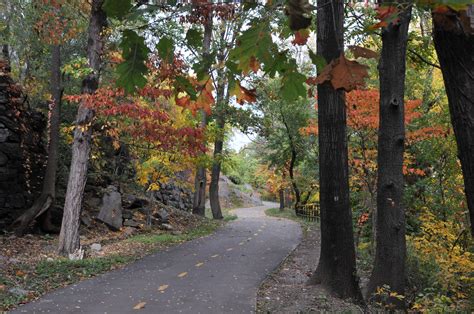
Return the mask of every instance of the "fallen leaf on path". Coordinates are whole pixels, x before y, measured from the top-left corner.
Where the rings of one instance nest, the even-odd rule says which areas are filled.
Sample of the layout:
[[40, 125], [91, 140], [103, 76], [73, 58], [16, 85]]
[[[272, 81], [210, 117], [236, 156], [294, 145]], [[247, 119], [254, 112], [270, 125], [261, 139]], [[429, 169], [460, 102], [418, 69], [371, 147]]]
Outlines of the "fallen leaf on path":
[[205, 263], [202, 262], [198, 263], [194, 266], [199, 267], [201, 266]]
[[210, 257], [214, 258], [218, 256], [220, 255], [218, 254], [216, 254]]
[[140, 302], [134, 306], [133, 309], [135, 310], [139, 310], [144, 308], [146, 304], [146, 302]]
[[168, 285], [161, 285], [158, 290], [158, 291], [163, 292], [165, 291], [163, 290], [165, 290], [170, 286]]
[[179, 274], [178, 277], [182, 278], [186, 276], [187, 276], [188, 273], [187, 272], [183, 272]]

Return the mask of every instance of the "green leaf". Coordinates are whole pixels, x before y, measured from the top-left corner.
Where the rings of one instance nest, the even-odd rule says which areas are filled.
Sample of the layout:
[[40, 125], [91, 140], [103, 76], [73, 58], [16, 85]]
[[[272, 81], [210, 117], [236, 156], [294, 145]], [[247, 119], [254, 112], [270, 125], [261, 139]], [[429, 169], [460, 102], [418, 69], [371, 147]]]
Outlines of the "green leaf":
[[248, 72], [252, 57], [256, 57], [260, 63], [266, 64], [273, 62], [273, 53], [278, 50], [272, 39], [268, 23], [256, 23], [244, 32], [237, 40], [237, 46], [229, 53], [229, 60], [234, 63], [238, 64], [237, 70], [244, 72]]
[[108, 17], [110, 17], [120, 19], [124, 17], [130, 10], [132, 7], [131, 0], [105, 0], [103, 7]]
[[175, 50], [174, 44], [174, 40], [169, 37], [165, 36], [163, 37], [162, 37], [157, 45], [158, 53], [162, 60], [163, 60], [171, 64], [174, 58], [174, 48]]
[[202, 47], [203, 39], [202, 33], [198, 30], [192, 28], [188, 30], [186, 34], [186, 38], [187, 44], [191, 47], [195, 49]]
[[123, 37], [120, 46], [122, 50], [122, 55], [125, 60], [117, 66], [117, 72], [119, 77], [117, 81], [118, 86], [124, 88], [126, 92], [130, 93], [134, 92], [137, 87], [141, 88], [146, 84], [146, 80], [145, 76], [148, 71], [148, 69], [145, 64], [148, 57], [149, 50], [145, 43], [144, 38], [140, 36], [135, 32], [130, 30], [125, 30], [123, 33]]
[[316, 67], [319, 73], [322, 70], [327, 64], [326, 60], [320, 55], [315, 54], [311, 49], [307, 49], [309, 50], [309, 55], [312, 62]]
[[282, 87], [280, 92], [283, 99], [287, 101], [293, 101], [301, 97], [305, 97], [307, 93], [306, 86], [305, 88], [306, 77], [302, 74], [298, 72], [292, 71], [287, 73], [282, 79]]
[[190, 96], [191, 100], [195, 100], [197, 99], [197, 95], [196, 91], [194, 87], [189, 81], [188, 79], [182, 76], [178, 76], [175, 78], [176, 82], [176, 86], [181, 89], [182, 89]]

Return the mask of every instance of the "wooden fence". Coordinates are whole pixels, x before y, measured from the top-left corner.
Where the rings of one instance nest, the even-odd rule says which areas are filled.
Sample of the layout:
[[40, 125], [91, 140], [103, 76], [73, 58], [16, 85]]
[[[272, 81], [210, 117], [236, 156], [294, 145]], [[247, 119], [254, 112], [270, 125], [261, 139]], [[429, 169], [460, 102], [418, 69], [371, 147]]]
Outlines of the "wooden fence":
[[296, 215], [303, 218], [308, 221], [312, 222], [321, 220], [320, 219], [320, 208], [319, 203], [309, 203], [311, 204], [299, 205], [296, 209]]

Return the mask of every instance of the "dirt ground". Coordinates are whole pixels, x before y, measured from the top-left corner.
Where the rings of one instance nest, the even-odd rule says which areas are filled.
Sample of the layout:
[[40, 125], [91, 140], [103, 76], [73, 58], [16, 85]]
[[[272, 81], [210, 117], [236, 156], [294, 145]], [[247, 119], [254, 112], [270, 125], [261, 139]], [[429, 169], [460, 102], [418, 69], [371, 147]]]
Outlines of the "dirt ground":
[[257, 301], [257, 313], [296, 313], [319, 312], [323, 311], [361, 313], [365, 311], [362, 308], [354, 304], [349, 301], [345, 301], [332, 296], [320, 286], [310, 286], [306, 284], [316, 267], [319, 259], [320, 248], [320, 231], [316, 224], [308, 229], [305, 234], [301, 243], [262, 284], [258, 292]]

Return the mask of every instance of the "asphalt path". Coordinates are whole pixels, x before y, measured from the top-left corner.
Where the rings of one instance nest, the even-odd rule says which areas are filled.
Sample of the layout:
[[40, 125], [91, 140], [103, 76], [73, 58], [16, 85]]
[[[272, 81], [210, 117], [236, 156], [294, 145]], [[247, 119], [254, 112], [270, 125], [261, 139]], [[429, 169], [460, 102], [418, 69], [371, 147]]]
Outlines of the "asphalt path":
[[264, 206], [234, 210], [239, 218], [227, 224], [212, 235], [184, 243], [150, 255], [119, 270], [113, 271], [52, 292], [35, 301], [17, 308], [13, 313], [201, 313], [255, 313], [257, 289], [265, 277], [276, 268], [301, 240], [301, 230], [298, 224], [289, 220], [267, 217], [263, 210], [277, 205], [273, 203], [265, 203]]

